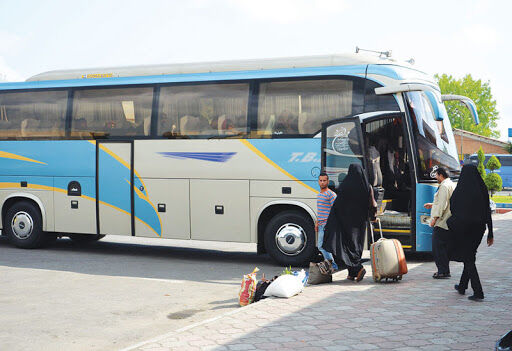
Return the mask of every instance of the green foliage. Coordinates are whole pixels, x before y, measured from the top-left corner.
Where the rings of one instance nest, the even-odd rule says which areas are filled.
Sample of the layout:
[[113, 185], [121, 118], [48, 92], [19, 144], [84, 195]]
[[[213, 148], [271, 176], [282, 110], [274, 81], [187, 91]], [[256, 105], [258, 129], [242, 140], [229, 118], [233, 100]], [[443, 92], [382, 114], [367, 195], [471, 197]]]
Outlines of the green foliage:
[[512, 142], [509, 142], [505, 148], [507, 152], [512, 154]]
[[484, 181], [487, 188], [491, 193], [492, 194], [494, 194], [494, 192], [502, 190], [502, 178], [496, 173], [490, 173], [485, 177]]
[[483, 180], [484, 178], [484, 181], [486, 177], [486, 173], [483, 163], [479, 163], [477, 167], [477, 169]]
[[292, 271], [291, 266], [287, 267], [286, 267], [281, 274], [282, 275], [292, 275], [293, 273], [293, 269]]
[[492, 200], [497, 203], [512, 203], [512, 196], [494, 195], [493, 197], [492, 195]]
[[482, 146], [480, 146], [478, 151], [477, 153], [477, 157], [479, 161], [479, 162], [483, 163], [485, 159], [485, 154], [483, 150]]
[[481, 146], [480, 147], [477, 153], [478, 161], [477, 169], [483, 179], [485, 180], [486, 174], [485, 168], [483, 163], [485, 159], [485, 155], [483, 150]]
[[493, 172], [497, 169], [501, 168], [501, 164], [497, 157], [493, 155], [492, 155], [488, 161], [485, 167]]
[[453, 94], [466, 96], [470, 98], [475, 102], [480, 121], [480, 125], [475, 125], [472, 117], [468, 109], [456, 101], [449, 101], [445, 103], [452, 127], [469, 131], [481, 135], [491, 137], [499, 137], [500, 133], [496, 126], [499, 119], [499, 114], [496, 107], [496, 100], [494, 100], [492, 95], [489, 81], [483, 83], [480, 79], [475, 81], [472, 76], [468, 74], [462, 78], [456, 80], [453, 76], [444, 74], [440, 75], [436, 74], [435, 76], [438, 81], [442, 94]]

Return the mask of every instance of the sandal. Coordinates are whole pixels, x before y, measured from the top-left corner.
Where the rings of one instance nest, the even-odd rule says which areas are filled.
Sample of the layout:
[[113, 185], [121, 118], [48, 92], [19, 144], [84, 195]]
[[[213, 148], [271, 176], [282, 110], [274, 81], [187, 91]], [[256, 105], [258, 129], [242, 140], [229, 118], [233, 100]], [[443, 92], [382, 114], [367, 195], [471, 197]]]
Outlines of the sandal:
[[363, 278], [366, 273], [366, 270], [363, 268], [361, 268], [361, 269], [358, 273], [355, 279], [356, 282], [360, 282]]
[[355, 279], [355, 277], [350, 276], [349, 274], [346, 279], [349, 280], [354, 281]]

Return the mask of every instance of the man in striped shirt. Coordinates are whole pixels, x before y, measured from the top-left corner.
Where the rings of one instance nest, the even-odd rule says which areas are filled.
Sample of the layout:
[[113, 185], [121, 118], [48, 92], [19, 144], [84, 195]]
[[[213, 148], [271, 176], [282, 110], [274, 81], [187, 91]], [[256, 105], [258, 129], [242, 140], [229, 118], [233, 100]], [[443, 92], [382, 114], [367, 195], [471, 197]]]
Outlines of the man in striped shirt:
[[318, 211], [317, 220], [318, 218], [315, 228], [318, 234], [318, 240], [317, 245], [324, 258], [325, 259], [331, 261], [333, 265], [333, 269], [337, 270], [338, 268], [336, 264], [333, 260], [333, 255], [322, 248], [323, 241], [324, 235], [324, 229], [332, 206], [336, 198], [336, 194], [328, 188], [329, 179], [326, 173], [322, 172], [318, 178], [318, 182], [320, 189], [320, 191], [317, 196], [317, 213]]

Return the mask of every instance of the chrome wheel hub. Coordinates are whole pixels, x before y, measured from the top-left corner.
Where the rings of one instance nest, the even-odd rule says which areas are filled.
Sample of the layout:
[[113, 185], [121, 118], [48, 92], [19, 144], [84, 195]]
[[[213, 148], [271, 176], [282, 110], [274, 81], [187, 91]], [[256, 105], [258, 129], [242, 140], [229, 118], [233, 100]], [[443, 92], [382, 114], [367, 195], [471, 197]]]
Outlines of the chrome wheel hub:
[[293, 256], [297, 255], [303, 251], [306, 245], [307, 240], [307, 236], [305, 230], [300, 226], [296, 224], [292, 223], [286, 223], [277, 230], [275, 241], [276, 239], [277, 248], [284, 254], [289, 256]]
[[32, 233], [34, 227], [33, 225], [33, 221], [30, 215], [26, 212], [20, 211], [15, 214], [12, 220], [11, 224], [11, 228], [14, 235], [19, 239], [23, 240], [29, 238]]

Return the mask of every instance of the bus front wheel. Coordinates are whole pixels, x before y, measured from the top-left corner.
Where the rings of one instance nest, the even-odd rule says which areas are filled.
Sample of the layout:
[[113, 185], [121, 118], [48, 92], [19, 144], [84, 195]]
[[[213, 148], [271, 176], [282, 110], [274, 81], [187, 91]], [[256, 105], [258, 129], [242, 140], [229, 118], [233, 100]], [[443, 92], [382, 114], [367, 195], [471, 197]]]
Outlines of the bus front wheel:
[[280, 264], [287, 266], [301, 266], [307, 264], [315, 251], [315, 234], [313, 221], [308, 217], [297, 211], [286, 211], [275, 215], [269, 222], [264, 233], [265, 248], [271, 257]]
[[42, 218], [39, 210], [33, 203], [26, 201], [20, 201], [11, 206], [6, 213], [4, 220], [3, 227], [10, 242], [20, 248], [24, 248], [28, 249], [40, 247], [47, 243], [46, 236], [42, 229]]

